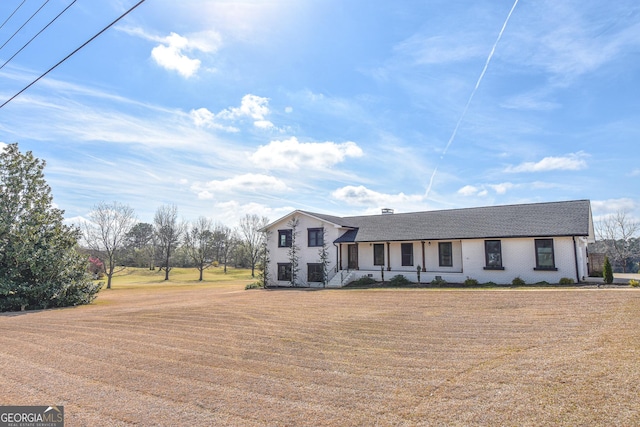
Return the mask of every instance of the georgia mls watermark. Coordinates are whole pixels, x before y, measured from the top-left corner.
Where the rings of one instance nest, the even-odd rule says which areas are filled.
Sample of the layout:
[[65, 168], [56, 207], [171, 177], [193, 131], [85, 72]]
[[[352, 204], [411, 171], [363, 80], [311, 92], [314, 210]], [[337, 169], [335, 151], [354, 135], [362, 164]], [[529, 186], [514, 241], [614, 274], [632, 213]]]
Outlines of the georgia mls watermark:
[[64, 427], [64, 406], [0, 406], [0, 427]]

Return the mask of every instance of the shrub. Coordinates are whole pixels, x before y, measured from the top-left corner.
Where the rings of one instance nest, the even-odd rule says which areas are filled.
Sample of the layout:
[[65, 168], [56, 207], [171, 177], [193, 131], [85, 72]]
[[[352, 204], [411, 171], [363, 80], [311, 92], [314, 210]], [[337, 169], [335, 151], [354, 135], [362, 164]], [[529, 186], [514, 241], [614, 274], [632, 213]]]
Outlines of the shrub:
[[485, 283], [483, 283], [482, 286], [489, 287], [495, 287], [498, 285], [495, 282], [491, 281]]
[[356, 280], [352, 281], [347, 285], [350, 286], [368, 286], [376, 283], [376, 280], [371, 277], [367, 276], [363, 276]]
[[443, 286], [447, 284], [447, 281], [441, 278], [435, 278], [429, 283], [434, 286]]
[[512, 280], [512, 285], [515, 286], [525, 286], [526, 284], [526, 282], [522, 279], [519, 277], [517, 277]]
[[538, 281], [540, 282], [536, 282], [536, 285], [544, 286], [548, 286], [549, 284], [549, 282], [545, 281]]
[[613, 272], [608, 256], [605, 256], [605, 258], [603, 270], [603, 277], [604, 281], [607, 285], [612, 283], [614, 278], [613, 276]]
[[575, 284], [575, 283], [574, 279], [565, 277], [564, 277], [560, 279], [559, 284], [562, 285], [571, 285]]
[[402, 275], [397, 275], [395, 276], [389, 280], [389, 284], [392, 286], [407, 286], [411, 284], [412, 282], [404, 276]]
[[640, 285], [640, 281], [632, 279], [629, 280], [629, 285], [632, 287], [639, 287]]
[[254, 282], [249, 284], [248, 283], [245, 287], [245, 290], [254, 289], [258, 289], [263, 288], [263, 284], [260, 282]]
[[476, 279], [468, 278], [464, 281], [464, 285], [467, 286], [476, 286], [478, 285], [478, 281]]

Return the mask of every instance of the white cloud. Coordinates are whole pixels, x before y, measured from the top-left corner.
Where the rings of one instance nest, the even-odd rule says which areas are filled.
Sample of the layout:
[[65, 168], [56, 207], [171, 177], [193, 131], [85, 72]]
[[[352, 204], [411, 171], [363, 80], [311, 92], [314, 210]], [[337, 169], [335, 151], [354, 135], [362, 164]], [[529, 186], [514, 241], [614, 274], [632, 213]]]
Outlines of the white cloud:
[[216, 218], [223, 220], [223, 222], [232, 226], [237, 225], [238, 220], [248, 214], [255, 214], [262, 218], [264, 216], [270, 219], [270, 221], [280, 218], [297, 208], [290, 206], [285, 206], [274, 208], [260, 203], [252, 202], [245, 203], [235, 200], [230, 200], [224, 202], [216, 203], [215, 206]]
[[395, 194], [386, 194], [374, 191], [362, 186], [345, 186], [332, 192], [331, 196], [338, 200], [346, 203], [350, 205], [371, 205], [383, 207], [397, 206], [403, 204], [421, 202], [425, 197], [421, 195], [407, 195], [403, 193]]
[[200, 69], [201, 63], [200, 59], [187, 56], [198, 51], [206, 53], [216, 52], [221, 43], [221, 39], [218, 33], [211, 31], [193, 34], [188, 37], [173, 33], [161, 40], [159, 45], [152, 49], [151, 55], [157, 64], [166, 69], [176, 71], [181, 75], [186, 78], [193, 76]]
[[251, 156], [251, 160], [256, 164], [269, 169], [273, 168], [296, 169], [304, 168], [319, 169], [329, 168], [334, 165], [344, 161], [348, 157], [361, 157], [363, 153], [362, 149], [354, 142], [349, 141], [340, 144], [333, 142], [322, 142], [300, 143], [296, 137], [282, 141], [271, 141], [267, 146], [260, 146], [256, 152]]
[[489, 185], [496, 193], [501, 195], [506, 194], [507, 191], [515, 187], [515, 185], [511, 183], [507, 182], [498, 184], [490, 185]]
[[458, 190], [457, 193], [464, 196], [471, 196], [475, 195], [480, 191], [479, 188], [471, 185], [466, 185]]
[[205, 108], [196, 109], [191, 111], [190, 114], [195, 125], [201, 127], [215, 128], [232, 132], [239, 132], [237, 127], [223, 124], [223, 122], [237, 122], [248, 118], [253, 120], [253, 125], [258, 128], [265, 129], [275, 128], [273, 123], [266, 119], [266, 116], [270, 114], [269, 99], [251, 94], [247, 94], [242, 98], [240, 107], [231, 107], [223, 110], [216, 114]]
[[619, 211], [633, 211], [639, 207], [638, 202], [632, 199], [628, 198], [621, 198], [617, 199], [597, 200], [592, 200], [591, 204], [594, 216], [615, 213]]
[[546, 157], [537, 162], [526, 162], [516, 166], [510, 166], [506, 168], [505, 172], [513, 173], [534, 172], [543, 172], [555, 170], [569, 170], [573, 171], [585, 169], [587, 167], [587, 163], [585, 159], [588, 155], [582, 151], [577, 153], [572, 153], [562, 157]]
[[504, 195], [509, 190], [515, 187], [515, 185], [508, 182], [504, 182], [506, 183], [481, 185], [480, 187], [471, 185], [467, 185], [459, 189], [457, 193], [463, 196], [478, 196], [482, 197], [487, 196], [489, 192], [486, 187], [490, 188], [496, 193], [500, 195]]
[[214, 180], [203, 183], [194, 183], [190, 189], [196, 193], [200, 199], [213, 199], [215, 194], [222, 193], [226, 194], [233, 193], [280, 193], [288, 190], [287, 185], [282, 181], [272, 176], [260, 174], [247, 173], [223, 180]]

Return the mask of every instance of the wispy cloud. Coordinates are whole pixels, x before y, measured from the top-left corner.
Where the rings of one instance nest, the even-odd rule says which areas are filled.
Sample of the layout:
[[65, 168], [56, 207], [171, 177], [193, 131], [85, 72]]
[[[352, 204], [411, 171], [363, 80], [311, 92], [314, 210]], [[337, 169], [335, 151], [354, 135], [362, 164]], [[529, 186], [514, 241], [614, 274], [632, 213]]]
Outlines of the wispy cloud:
[[363, 186], [345, 186], [332, 192], [332, 197], [338, 200], [346, 203], [350, 205], [357, 205], [383, 207], [395, 207], [409, 203], [423, 202], [424, 197], [421, 195], [407, 195], [403, 193], [393, 194], [387, 194], [378, 192], [367, 188]]
[[241, 175], [235, 176], [231, 178], [222, 180], [214, 180], [203, 183], [194, 183], [191, 188], [193, 192], [197, 193], [199, 199], [213, 199], [216, 194], [245, 193], [281, 193], [289, 190], [286, 184], [281, 180], [272, 176], [261, 174], [248, 173]]
[[579, 152], [560, 157], [553, 157], [555, 156], [546, 157], [537, 162], [525, 162], [516, 166], [508, 166], [504, 172], [513, 173], [543, 172], [557, 170], [575, 171], [584, 169], [588, 166], [586, 159], [589, 156], [583, 152]]
[[510, 182], [503, 182], [505, 183], [493, 184], [483, 184], [479, 186], [470, 185], [466, 185], [458, 190], [457, 194], [464, 196], [474, 196], [483, 197], [489, 195], [489, 189], [493, 190], [494, 193], [498, 195], [504, 195], [510, 190], [517, 187], [517, 185]]
[[251, 157], [252, 162], [257, 165], [266, 169], [293, 169], [298, 170], [302, 168], [319, 169], [323, 169], [328, 168], [344, 161], [349, 157], [361, 157], [363, 153], [362, 149], [354, 142], [349, 141], [344, 143], [326, 142], [317, 142], [301, 143], [295, 136], [286, 140], [280, 141], [271, 141], [267, 146], [260, 146], [257, 150]]

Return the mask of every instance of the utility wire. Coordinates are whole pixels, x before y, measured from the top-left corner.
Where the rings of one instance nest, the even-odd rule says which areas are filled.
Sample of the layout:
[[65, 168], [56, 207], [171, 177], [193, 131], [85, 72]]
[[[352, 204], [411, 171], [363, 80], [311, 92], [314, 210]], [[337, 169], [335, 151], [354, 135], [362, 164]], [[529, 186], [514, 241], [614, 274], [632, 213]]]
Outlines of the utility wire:
[[46, 71], [25, 87], [2, 104], [0, 105], [0, 109], [2, 108], [29, 88], [72, 56], [91, 42], [131, 12], [147, 0], [140, 0], [140, 1], [104, 28], [60, 61]]
[[0, 70], [3, 68], [16, 56], [25, 48], [36, 38], [54, 22], [65, 12], [78, 0], [74, 0], [63, 10], [44, 27], [35, 35], [24, 45], [13, 55], [0, 66]]
[[51, 0], [45, 0], [45, 1], [29, 18], [21, 27], [17, 29], [9, 39], [1, 46], [0, 45], [0, 50], [5, 47], [8, 42], [20, 31], [25, 27], [36, 14], [40, 12], [40, 10]]
[[23, 0], [21, 4], [17, 6], [17, 7], [5, 21], [0, 25], [0, 29], [3, 27], [20, 8], [26, 1], [27, 0]]

